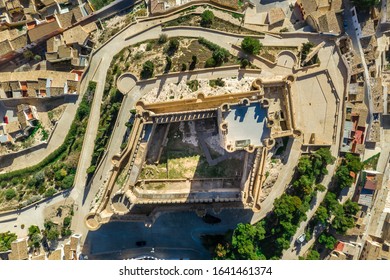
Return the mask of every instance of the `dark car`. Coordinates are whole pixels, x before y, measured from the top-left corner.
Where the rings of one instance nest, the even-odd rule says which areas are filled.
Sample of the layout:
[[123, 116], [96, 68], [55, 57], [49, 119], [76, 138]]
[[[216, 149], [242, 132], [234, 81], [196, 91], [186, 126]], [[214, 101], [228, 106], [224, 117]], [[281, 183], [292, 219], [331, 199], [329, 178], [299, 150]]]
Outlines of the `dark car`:
[[136, 244], [138, 247], [142, 247], [146, 245], [146, 241], [137, 241]]

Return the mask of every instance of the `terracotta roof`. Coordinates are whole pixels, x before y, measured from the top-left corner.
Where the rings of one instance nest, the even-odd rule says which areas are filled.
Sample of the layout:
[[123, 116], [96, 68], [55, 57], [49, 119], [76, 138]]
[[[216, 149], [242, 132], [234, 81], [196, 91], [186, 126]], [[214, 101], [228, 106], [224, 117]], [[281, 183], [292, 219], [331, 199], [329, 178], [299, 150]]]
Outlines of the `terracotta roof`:
[[270, 25], [271, 25], [278, 22], [283, 21], [286, 17], [285, 13], [284, 13], [283, 9], [279, 8], [272, 8], [268, 13], [268, 20]]
[[344, 244], [345, 245], [343, 242], [339, 241], [339, 243], [338, 241], [334, 249], [337, 251], [338, 251], [342, 252], [344, 248]]
[[31, 42], [35, 42], [40, 40], [40, 39], [53, 33], [58, 30], [60, 30], [60, 27], [56, 19], [55, 21], [40, 24], [33, 28], [28, 31], [28, 35], [30, 39]]

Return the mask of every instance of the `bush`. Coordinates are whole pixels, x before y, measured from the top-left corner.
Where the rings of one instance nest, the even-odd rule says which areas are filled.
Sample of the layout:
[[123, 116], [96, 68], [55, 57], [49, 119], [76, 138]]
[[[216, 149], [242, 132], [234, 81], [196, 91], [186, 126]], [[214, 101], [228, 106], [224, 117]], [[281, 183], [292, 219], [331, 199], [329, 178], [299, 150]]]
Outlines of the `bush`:
[[180, 42], [179, 41], [177, 38], [174, 38], [170, 40], [169, 43], [167, 50], [167, 54], [171, 56], [179, 49]]
[[187, 83], [186, 83], [189, 88], [190, 88], [192, 92], [194, 92], [198, 90], [199, 84], [198, 80], [190, 80], [192, 81], [187, 81]]
[[215, 17], [212, 11], [208, 10], [207, 10], [203, 12], [201, 16], [201, 20], [200, 25], [203, 27], [209, 27], [211, 26], [213, 22]]
[[250, 37], [245, 37], [241, 44], [241, 48], [247, 53], [250, 54], [258, 55], [262, 47], [262, 44], [258, 41], [260, 40]]
[[63, 222], [63, 226], [66, 227], [70, 226], [72, 219], [72, 217], [68, 216], [66, 217], [65, 217]]
[[208, 59], [207, 58], [205, 65], [206, 68], [216, 67], [216, 62], [214, 58], [212, 57]]
[[172, 59], [168, 56], [166, 56], [166, 65], [164, 71], [164, 73], [167, 73], [171, 70], [172, 66]]
[[8, 189], [5, 192], [5, 197], [7, 201], [8, 199], [8, 201], [13, 199], [16, 195], [16, 191], [12, 188]]
[[183, 64], [182, 62], [181, 71], [186, 71], [187, 70], [187, 66], [184, 62]]
[[143, 64], [143, 68], [141, 74], [141, 78], [143, 79], [147, 79], [152, 77], [154, 72], [154, 65], [152, 61], [148, 60]]
[[47, 199], [47, 197], [52, 197], [56, 192], [57, 191], [53, 188], [48, 188], [50, 189], [47, 189], [44, 195]]
[[149, 42], [146, 47], [146, 51], [151, 51], [154, 45], [154, 42]]
[[189, 70], [193, 70], [197, 67], [196, 66], [198, 59], [196, 55], [193, 55], [192, 58], [191, 65], [190, 63]]
[[212, 87], [221, 87], [225, 86], [225, 82], [221, 79], [223, 78], [218, 78], [215, 80], [211, 80], [209, 81], [209, 85]]
[[168, 41], [168, 37], [167, 34], [164, 33], [160, 35], [158, 41], [159, 44], [163, 44], [167, 42]]
[[96, 166], [94, 165], [90, 165], [92, 166], [88, 167], [87, 172], [87, 174], [93, 174], [95, 172], [96, 168]]
[[249, 59], [242, 59], [240, 63], [240, 67], [243, 69], [244, 69], [251, 64], [250, 63], [248, 60]]
[[222, 48], [219, 48], [214, 51], [212, 56], [214, 59], [216, 63], [216, 65], [220, 65], [225, 61], [227, 60], [230, 54], [229, 53], [226, 49]]

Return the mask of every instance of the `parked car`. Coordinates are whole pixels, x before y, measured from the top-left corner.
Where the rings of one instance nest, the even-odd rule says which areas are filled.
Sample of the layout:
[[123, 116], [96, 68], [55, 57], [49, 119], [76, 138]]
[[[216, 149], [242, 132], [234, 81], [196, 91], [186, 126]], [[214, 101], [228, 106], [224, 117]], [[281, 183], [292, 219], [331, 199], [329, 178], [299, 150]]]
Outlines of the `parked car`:
[[297, 239], [297, 243], [301, 244], [305, 242], [306, 238], [306, 237], [305, 233], [301, 234]]

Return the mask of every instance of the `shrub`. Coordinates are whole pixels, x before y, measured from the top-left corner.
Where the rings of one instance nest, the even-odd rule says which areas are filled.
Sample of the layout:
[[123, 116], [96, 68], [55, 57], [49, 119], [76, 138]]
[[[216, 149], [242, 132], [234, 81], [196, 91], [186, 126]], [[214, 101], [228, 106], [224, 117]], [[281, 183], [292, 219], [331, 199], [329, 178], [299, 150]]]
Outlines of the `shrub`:
[[187, 85], [191, 90], [193, 92], [197, 91], [199, 87], [199, 83], [198, 80], [190, 80], [192, 81], [187, 81], [186, 85], [187, 83]]
[[225, 61], [228, 59], [229, 53], [226, 49], [220, 48], [214, 51], [212, 56], [214, 59], [216, 63], [216, 65], [220, 65]]
[[241, 44], [241, 48], [247, 53], [257, 55], [260, 51], [262, 47], [262, 44], [258, 41], [260, 40], [250, 37], [245, 37]]
[[65, 217], [63, 222], [63, 226], [66, 227], [70, 226], [72, 218], [73, 217], [68, 216], [66, 217]]
[[223, 78], [218, 78], [215, 80], [211, 80], [209, 81], [209, 85], [212, 87], [221, 87], [225, 86], [225, 82], [221, 79]]
[[87, 172], [87, 174], [93, 174], [95, 172], [96, 168], [96, 166], [94, 165], [90, 165], [92, 166], [88, 167]]
[[201, 21], [200, 23], [202, 27], [210, 27], [212, 24], [214, 20], [214, 16], [215, 17], [212, 11], [208, 10], [207, 10], [203, 12], [201, 16]]
[[184, 62], [183, 64], [182, 62], [181, 71], [186, 71], [187, 70], [187, 66]]
[[171, 56], [178, 50], [180, 43], [178, 39], [176, 38], [174, 38], [170, 40], [169, 43], [167, 50], [167, 54]]
[[141, 74], [141, 78], [143, 79], [147, 79], [152, 77], [153, 75], [154, 69], [154, 65], [152, 61], [148, 60], [143, 64], [143, 68]]
[[146, 51], [151, 51], [154, 45], [154, 42], [149, 42], [146, 47]]
[[7, 201], [8, 199], [8, 201], [13, 199], [16, 195], [16, 191], [12, 188], [8, 189], [5, 192], [5, 197]]
[[167, 34], [164, 33], [160, 35], [158, 41], [159, 44], [163, 44], [167, 42], [168, 41], [168, 37]]
[[214, 58], [212, 57], [208, 59], [207, 58], [205, 65], [206, 68], [214, 67], [216, 66], [216, 62]]
[[164, 71], [166, 73], [167, 73], [171, 70], [172, 66], [172, 59], [168, 56], [166, 56], [166, 65]]
[[47, 189], [44, 195], [46, 197], [52, 197], [56, 192], [57, 191], [53, 188], [48, 188], [50, 189]]
[[196, 55], [193, 55], [192, 58], [191, 65], [190, 63], [189, 70], [193, 70], [197, 67], [196, 66], [198, 59]]
[[249, 59], [242, 59], [240, 63], [241, 68], [245, 69], [250, 63], [248, 60]]

